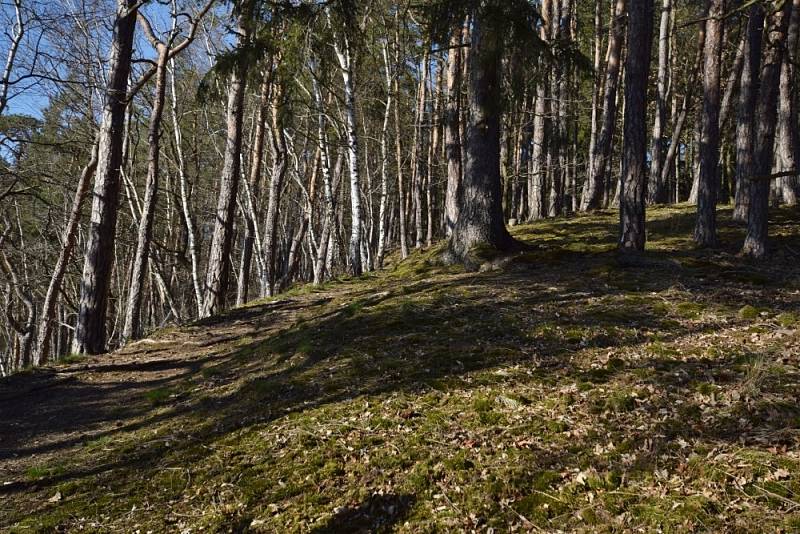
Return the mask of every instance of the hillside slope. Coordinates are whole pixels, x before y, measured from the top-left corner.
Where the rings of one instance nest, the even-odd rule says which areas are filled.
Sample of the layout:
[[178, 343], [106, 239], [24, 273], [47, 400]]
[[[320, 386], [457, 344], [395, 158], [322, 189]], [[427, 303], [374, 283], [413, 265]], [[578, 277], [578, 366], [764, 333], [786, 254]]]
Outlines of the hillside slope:
[[721, 251], [695, 251], [690, 244], [691, 208], [651, 211], [649, 233], [651, 251], [634, 262], [621, 262], [614, 251], [615, 214], [517, 227], [515, 235], [536, 247], [503, 267], [472, 274], [434, 265], [435, 251], [419, 253], [383, 272], [318, 288], [307, 288], [183, 328], [164, 331], [113, 354], [23, 374], [0, 382], [0, 530], [11, 532], [62, 531], [103, 532], [271, 532], [612, 531], [800, 531], [800, 229], [798, 212], [778, 212], [774, 218], [774, 256], [761, 265], [734, 256], [743, 232], [723, 213]]

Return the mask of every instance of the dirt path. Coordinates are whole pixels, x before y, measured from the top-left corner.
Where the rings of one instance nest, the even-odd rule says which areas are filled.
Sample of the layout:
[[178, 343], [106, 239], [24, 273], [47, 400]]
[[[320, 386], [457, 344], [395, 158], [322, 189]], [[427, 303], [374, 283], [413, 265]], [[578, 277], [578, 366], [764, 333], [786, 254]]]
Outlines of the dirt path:
[[232, 311], [223, 317], [207, 320], [188, 327], [165, 331], [153, 337], [142, 340], [111, 354], [91, 357], [71, 365], [43, 368], [13, 376], [0, 381], [0, 504], [4, 494], [26, 484], [26, 479], [35, 478], [30, 470], [87, 443], [101, 439], [119, 429], [132, 428], [145, 422], [157, 396], [169, 391], [171, 386], [195, 375], [227, 357], [230, 345], [240, 339], [261, 339], [295, 322], [299, 315], [322, 300], [314, 297], [300, 297]]

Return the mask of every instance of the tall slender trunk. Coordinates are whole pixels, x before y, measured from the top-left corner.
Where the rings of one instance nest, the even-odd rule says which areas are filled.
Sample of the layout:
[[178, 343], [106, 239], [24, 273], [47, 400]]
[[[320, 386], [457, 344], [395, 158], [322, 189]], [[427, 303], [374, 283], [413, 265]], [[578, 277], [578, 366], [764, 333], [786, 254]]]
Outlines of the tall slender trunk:
[[122, 338], [123, 344], [141, 337], [141, 306], [143, 295], [143, 288], [148, 264], [159, 185], [160, 144], [161, 126], [165, 101], [167, 78], [168, 55], [169, 49], [166, 45], [161, 44], [157, 46], [158, 53], [154, 95], [148, 135], [148, 169], [144, 200], [139, 225], [136, 250], [132, 267]]
[[378, 242], [376, 257], [376, 264], [378, 268], [382, 268], [386, 249], [387, 233], [387, 217], [388, 187], [388, 169], [389, 157], [388, 148], [389, 126], [393, 101], [392, 88], [392, 74], [388, 54], [388, 45], [384, 44], [382, 48], [382, 55], [385, 69], [386, 97], [384, 108], [384, 114], [380, 140], [381, 174], [381, 187], [380, 192]]
[[[529, 192], [529, 220], [536, 220], [544, 218], [548, 215], [545, 196], [550, 154], [547, 148], [549, 142], [551, 121], [550, 117], [551, 107], [548, 95], [548, 85], [544, 76], [540, 76], [537, 81], [535, 98], [531, 163], [531, 171], [528, 184]], [[539, 37], [545, 43], [549, 38], [550, 32], [551, 0], [543, 0], [542, 4], [541, 13], [543, 20], [539, 30]]]
[[651, 59], [653, 15], [653, 0], [636, 0], [629, 5], [628, 53], [626, 63], [625, 86], [625, 108], [622, 177], [620, 195], [620, 249], [624, 251], [643, 251], [645, 246], [646, 148], [647, 85]]
[[192, 218], [188, 188], [188, 179], [186, 169], [186, 163], [184, 155], [182, 130], [179, 122], [176, 86], [175, 81], [175, 63], [171, 60], [170, 76], [171, 90], [171, 110], [177, 165], [182, 214], [187, 236], [187, 250], [191, 266], [192, 284], [194, 291], [197, 318], [202, 315], [203, 295], [200, 278], [194, 223]]
[[397, 174], [398, 198], [399, 240], [402, 259], [408, 258], [409, 253], [407, 239], [408, 234], [407, 229], [407, 219], [405, 184], [403, 169], [402, 152], [402, 140], [401, 136], [399, 86], [398, 76], [394, 79], [394, 90], [397, 102], [394, 111], [395, 141], [395, 159]]
[[253, 253], [257, 235], [257, 222], [255, 212], [260, 196], [262, 177], [265, 133], [270, 109], [269, 102], [272, 83], [271, 69], [264, 73], [259, 94], [259, 101], [250, 160], [250, 176], [247, 184], [249, 191], [248, 205], [252, 203], [252, 209], [245, 209], [245, 231], [239, 272], [236, 303], [238, 307], [249, 301], [250, 276]]
[[342, 75], [345, 95], [345, 114], [348, 163], [350, 178], [351, 224], [351, 231], [349, 247], [349, 261], [351, 274], [355, 276], [362, 274], [363, 270], [361, 254], [362, 226], [361, 199], [359, 165], [358, 159], [359, 143], [357, 128], [357, 114], [354, 78], [355, 71], [349, 38], [344, 35], [344, 46], [340, 47], [337, 42], [335, 49]]
[[744, 255], [756, 258], [763, 258], [767, 252], [768, 228], [768, 212], [770, 181], [767, 177], [771, 171], [773, 162], [779, 85], [784, 52], [787, 41], [787, 32], [793, 6], [791, 2], [780, 0], [774, 0], [770, 5], [772, 12], [769, 17], [756, 112], [756, 125], [753, 162], [753, 175], [749, 177], [752, 182], [750, 188], [750, 202], [747, 233], [742, 251]]
[[738, 103], [736, 139], [736, 181], [735, 204], [733, 214], [733, 219], [740, 222], [747, 222], [749, 210], [751, 182], [748, 178], [753, 175], [753, 166], [755, 123], [755, 113], [758, 100], [758, 89], [761, 66], [761, 51], [763, 39], [764, 19], [765, 15], [763, 5], [755, 4], [749, 8], [749, 18], [746, 31], [747, 39], [744, 63], [741, 76]]
[[434, 234], [434, 216], [436, 204], [434, 193], [435, 189], [434, 160], [437, 156], [439, 148], [440, 136], [440, 96], [443, 92], [443, 85], [444, 77], [441, 70], [438, 71], [436, 82], [433, 87], [432, 92], [433, 103], [430, 124], [430, 138], [427, 164], [426, 197], [427, 217], [426, 240], [426, 247], [432, 246]]
[[262, 296], [273, 296], [275, 291], [276, 276], [276, 250], [278, 246], [277, 232], [278, 228], [278, 217], [281, 200], [281, 195], [288, 167], [288, 152], [283, 120], [284, 110], [283, 98], [284, 98], [283, 80], [278, 80], [275, 85], [275, 91], [272, 104], [271, 139], [273, 154], [273, 166], [270, 183], [267, 211], [264, 223], [263, 241], [265, 258], [264, 263], [264, 279], [262, 283]]
[[594, 28], [594, 39], [593, 48], [594, 52], [593, 67], [594, 72], [592, 92], [592, 108], [590, 122], [590, 133], [587, 174], [587, 179], [589, 173], [594, 165], [594, 155], [596, 147], [598, 134], [598, 126], [599, 104], [602, 86], [602, 79], [600, 71], [602, 58], [601, 55], [603, 38], [602, 23], [602, 19], [603, 1], [595, 1]]
[[112, 38], [108, 80], [99, 134], [98, 155], [98, 166], [96, 171], [91, 220], [87, 242], [81, 286], [80, 308], [76, 325], [73, 352], [98, 354], [106, 351], [106, 318], [112, 270], [120, 186], [120, 171], [123, 161], [124, 124], [127, 101], [128, 80], [130, 73], [137, 9], [136, 0], [117, 0], [117, 14]]
[[451, 234], [458, 218], [458, 191], [461, 181], [462, 169], [461, 140], [459, 131], [460, 115], [460, 104], [462, 60], [462, 50], [461, 52], [463, 30], [460, 25], [452, 29], [450, 40], [450, 48], [448, 52], [447, 67], [447, 97], [444, 122], [447, 165], [447, 181], [445, 201], [445, 231], [448, 238]]
[[63, 233], [63, 246], [55, 265], [44, 299], [38, 332], [33, 354], [33, 364], [37, 366], [46, 364], [50, 356], [50, 336], [52, 329], [52, 324], [59, 295], [62, 290], [62, 283], [76, 243], [83, 204], [90, 183], [98, 163], [98, 145], [94, 143], [90, 161], [84, 168], [79, 179], [68, 220]]
[[711, 0], [708, 19], [706, 23], [706, 37], [704, 51], [704, 61], [702, 129], [700, 145], [700, 176], [698, 184], [697, 213], [697, 220], [694, 232], [694, 238], [699, 247], [712, 247], [717, 245], [716, 208], [720, 185], [720, 126], [719, 122], [721, 95], [721, 66], [724, 26], [725, 0]]
[[613, 140], [616, 126], [617, 104], [617, 95], [620, 75], [622, 46], [624, 39], [625, 13], [626, 0], [615, 0], [614, 18], [611, 22], [611, 34], [609, 42], [609, 49], [605, 80], [605, 89], [603, 101], [603, 116], [600, 134], [592, 159], [593, 164], [583, 194], [581, 205], [581, 211], [595, 210], [601, 207], [607, 170], [612, 151]]
[[420, 75], [418, 84], [417, 103], [415, 114], [415, 126], [412, 144], [411, 160], [412, 166], [412, 199], [415, 225], [414, 229], [415, 243], [415, 248], [421, 248], [423, 244], [423, 208], [422, 193], [425, 170], [424, 160], [422, 156], [425, 136], [424, 134], [429, 70], [429, 52], [427, 48], [420, 64]]
[[777, 181], [781, 195], [781, 199], [787, 206], [795, 206], [797, 202], [797, 174], [798, 151], [800, 147], [800, 140], [798, 132], [797, 91], [795, 87], [795, 64], [800, 18], [800, 0], [793, 0], [793, 8], [788, 30], [786, 50], [781, 70], [779, 104], [776, 146], [776, 159], [773, 169], [776, 173], [793, 171], [795, 175], [782, 177]]
[[659, 41], [657, 87], [657, 93], [655, 117], [653, 130], [651, 154], [651, 168], [649, 186], [649, 200], [650, 204], [663, 203], [666, 199], [666, 190], [661, 171], [664, 163], [665, 140], [664, 135], [667, 117], [667, 104], [669, 96], [668, 76], [670, 60], [670, 27], [672, 4], [672, 0], [662, 0]]
[[328, 141], [326, 117], [323, 99], [318, 84], [313, 81], [313, 86], [317, 117], [318, 139], [318, 144], [321, 154], [321, 164], [323, 180], [324, 212], [320, 240], [314, 267], [314, 284], [319, 286], [323, 281], [329, 250], [330, 237], [335, 225], [335, 200], [333, 192], [335, 188], [332, 184], [331, 175], [331, 168], [330, 145]]
[[[203, 317], [212, 316], [224, 310], [228, 291], [234, 228], [236, 200], [239, 187], [245, 88], [246, 84], [246, 66], [243, 61], [238, 61], [230, 76], [227, 112], [227, 134], [223, 166], [218, 195], [215, 224], [207, 269], [204, 306], [202, 312]], [[240, 47], [250, 38], [245, 28], [244, 20], [240, 20]]]
[[[550, 218], [562, 215], [565, 162], [564, 156], [566, 137], [566, 118], [565, 71], [562, 65], [557, 63], [552, 67], [551, 88], [551, 115], [553, 119], [551, 127], [550, 146], [550, 174], [547, 209]], [[550, 38], [552, 42], [557, 42], [562, 39], [562, 30], [561, 26], [562, 14], [561, 8], [564, 2], [569, 0], [552, 0], [550, 20], [551, 32]]]

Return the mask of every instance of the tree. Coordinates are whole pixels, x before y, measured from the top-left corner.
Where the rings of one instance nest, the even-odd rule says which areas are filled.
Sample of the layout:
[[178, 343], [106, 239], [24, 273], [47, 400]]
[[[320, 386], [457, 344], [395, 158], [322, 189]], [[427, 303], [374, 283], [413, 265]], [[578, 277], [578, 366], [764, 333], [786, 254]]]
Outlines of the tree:
[[[242, 129], [247, 68], [244, 58], [240, 56], [234, 59], [234, 63], [229, 79], [227, 114], [227, 134], [224, 155], [224, 162], [220, 182], [215, 222], [206, 276], [204, 304], [201, 315], [207, 318], [224, 310], [228, 289], [234, 226], [234, 215], [240, 179], [240, 161], [242, 149]], [[238, 47], [242, 49], [248, 45], [249, 35], [249, 20], [245, 14], [240, 14], [238, 22]]]
[[720, 135], [719, 125], [721, 89], [721, 66], [724, 26], [725, 0], [711, 0], [706, 28], [704, 59], [702, 132], [700, 146], [700, 175], [698, 186], [697, 219], [693, 237], [700, 247], [711, 247], [717, 245], [716, 218], [716, 208], [720, 178], [719, 169]]
[[800, 0], [793, 0], [793, 7], [788, 29], [786, 50], [784, 55], [780, 78], [779, 109], [778, 115], [776, 148], [776, 158], [772, 169], [776, 173], [788, 173], [790, 176], [782, 176], [777, 182], [782, 201], [789, 206], [797, 205], [797, 174], [797, 165], [800, 154], [800, 136], [798, 132], [797, 92], [795, 86], [796, 74], [796, 54], [800, 31]]
[[117, 13], [114, 25], [109, 63], [108, 84], [106, 89], [98, 142], [98, 163], [96, 172], [90, 225], [87, 242], [81, 286], [80, 308], [76, 325], [72, 352], [96, 354], [106, 351], [106, 314], [113, 261], [123, 149], [123, 136], [125, 113], [128, 101], [128, 80], [130, 73], [138, 3], [134, 0], [117, 0]]
[[749, 8], [746, 32], [747, 38], [745, 56], [740, 83], [738, 103], [736, 138], [736, 181], [735, 204], [733, 215], [734, 220], [747, 223], [749, 208], [751, 182], [749, 178], [754, 174], [753, 160], [754, 152], [755, 115], [759, 92], [758, 87], [760, 76], [762, 39], [764, 27], [764, 7], [757, 3]]
[[584, 188], [580, 211], [585, 211], [599, 209], [603, 196], [603, 192], [616, 124], [617, 106], [617, 93], [620, 75], [622, 47], [624, 38], [626, 0], [615, 0], [614, 18], [611, 22], [611, 36], [608, 48], [608, 59], [605, 78], [605, 91], [603, 101], [602, 125], [600, 135], [591, 157], [592, 167]]
[[649, 186], [649, 202], [653, 204], [663, 202], [665, 198], [665, 182], [662, 178], [662, 170], [664, 162], [665, 144], [664, 134], [666, 125], [667, 113], [667, 102], [669, 97], [668, 74], [670, 55], [670, 26], [672, 6], [672, 0], [662, 0], [659, 41], [656, 110], [652, 137], [651, 160], [651, 168]]
[[653, 15], [653, 0], [633, 1], [629, 6], [628, 50], [625, 80], [625, 105], [622, 178], [620, 196], [620, 234], [619, 245], [622, 252], [643, 251], [645, 245], [646, 148], [647, 84], [651, 58]]
[[481, 2], [474, 12], [472, 35], [470, 49], [470, 68], [469, 121], [465, 148], [466, 162], [459, 198], [459, 217], [448, 242], [447, 257], [449, 261], [463, 263], [475, 267], [474, 253], [477, 248], [487, 248], [506, 252], [515, 246], [515, 242], [506, 228], [503, 216], [500, 165], [500, 151], [501, 81], [500, 74], [502, 51], [503, 13], [494, 2]]
[[759, 259], [767, 255], [769, 191], [774, 151], [779, 84], [784, 51], [786, 45], [789, 21], [792, 9], [792, 3], [784, 0], [776, 0], [770, 3], [772, 11], [768, 18], [767, 32], [763, 55], [759, 91], [756, 109], [756, 124], [753, 163], [753, 174], [747, 178], [751, 181], [747, 233], [742, 251], [744, 255]]
[[177, 18], [179, 14], [174, 11], [172, 29], [166, 43], [157, 37], [149, 21], [142, 13], [138, 13], [138, 18], [148, 40], [156, 52], [155, 83], [148, 135], [148, 162], [147, 181], [144, 201], [140, 218], [136, 250], [133, 263], [122, 335], [122, 342], [138, 339], [141, 335], [140, 314], [143, 295], [142, 291], [146, 274], [153, 231], [156, 204], [159, 190], [161, 125], [165, 106], [167, 81], [167, 71], [170, 59], [189, 45], [195, 36], [199, 21], [211, 7], [215, 0], [209, 0], [195, 19], [187, 38], [176, 46], [172, 45], [178, 34]]
[[447, 166], [447, 180], [445, 206], [445, 226], [446, 236], [450, 237], [458, 217], [458, 191], [461, 180], [462, 170], [462, 151], [459, 127], [462, 62], [462, 27], [455, 25], [450, 38], [447, 65], [447, 98], [444, 123]]
[[[346, 121], [345, 128], [347, 144], [347, 158], [350, 177], [351, 229], [348, 258], [351, 274], [357, 276], [362, 274], [364, 269], [361, 256], [362, 238], [361, 181], [359, 163], [359, 142], [357, 108], [355, 84], [356, 65], [355, 46], [352, 33], [357, 31], [358, 25], [355, 15], [355, 7], [347, 2], [341, 9], [338, 14], [342, 15], [344, 30], [340, 32], [340, 36], [334, 34], [334, 49], [341, 73], [345, 97], [345, 115]], [[332, 12], [328, 11], [329, 22]]]

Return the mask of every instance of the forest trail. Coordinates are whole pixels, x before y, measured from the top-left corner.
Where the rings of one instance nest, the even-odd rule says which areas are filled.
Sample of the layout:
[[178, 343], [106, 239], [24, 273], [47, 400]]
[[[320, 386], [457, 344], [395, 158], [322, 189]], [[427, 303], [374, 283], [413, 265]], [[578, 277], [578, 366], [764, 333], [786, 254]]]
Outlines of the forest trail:
[[699, 251], [691, 248], [691, 208], [653, 209], [648, 229], [651, 251], [634, 261], [621, 261], [614, 250], [615, 215], [611, 213], [518, 227], [515, 236], [536, 246], [501, 268], [470, 274], [434, 263], [435, 251], [419, 252], [382, 272], [317, 288], [307, 287], [185, 327], [167, 329], [114, 353], [21, 374], [0, 382], [0, 531], [191, 532], [199, 531], [308, 532], [486, 530], [567, 530], [624, 528], [745, 531], [754, 525], [791, 530], [800, 525], [800, 262], [800, 229], [797, 212], [779, 211], [773, 216], [773, 260], [756, 264], [734, 256], [743, 231], [724, 215], [721, 250]]
[[153, 405], [168, 400], [173, 386], [200, 373], [211, 364], [223, 362], [228, 354], [218, 348], [245, 338], [264, 340], [283, 326], [293, 324], [299, 310], [313, 306], [316, 299], [299, 297], [288, 303], [280, 301], [233, 311], [222, 317], [199, 322], [190, 326], [163, 330], [154, 337], [141, 340], [108, 355], [68, 358], [67, 365], [37, 369], [15, 375], [3, 381], [0, 396], [0, 481], [13, 480], [30, 468], [109, 434], [145, 424]]

